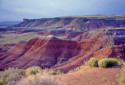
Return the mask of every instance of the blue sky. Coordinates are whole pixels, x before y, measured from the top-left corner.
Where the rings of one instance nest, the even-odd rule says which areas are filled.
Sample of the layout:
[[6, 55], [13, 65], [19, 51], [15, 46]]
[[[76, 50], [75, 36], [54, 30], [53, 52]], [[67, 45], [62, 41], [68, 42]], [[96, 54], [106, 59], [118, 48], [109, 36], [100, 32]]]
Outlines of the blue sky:
[[79, 15], [87, 15], [104, 14], [120, 14], [125, 15], [125, 0], [0, 0], [0, 21], [18, 21], [23, 19], [24, 18], [30, 18], [28, 19], [36, 18], [40, 18], [57, 17], [62, 16]]

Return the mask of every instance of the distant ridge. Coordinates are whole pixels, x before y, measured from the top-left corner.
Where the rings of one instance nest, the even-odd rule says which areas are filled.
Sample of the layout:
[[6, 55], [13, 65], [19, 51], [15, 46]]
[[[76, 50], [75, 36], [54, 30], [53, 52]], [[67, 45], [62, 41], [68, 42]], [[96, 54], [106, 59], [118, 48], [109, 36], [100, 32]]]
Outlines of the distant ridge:
[[1, 21], [0, 24], [0, 26], [10, 26], [15, 25], [20, 23], [22, 21]]
[[[92, 18], [103, 18], [101, 19], [106, 18], [111, 18], [120, 19], [118, 20], [123, 19], [125, 20], [125, 15], [107, 15], [99, 14], [97, 15], [79, 15], [67, 16], [62, 16], [65, 17], [79, 17]], [[57, 17], [55, 18], [59, 18], [61, 17]]]
[[97, 29], [109, 27], [125, 27], [125, 15], [78, 15], [74, 16], [66, 16], [62, 17], [50, 18], [32, 19], [23, 19], [23, 22], [20, 23], [12, 27], [18, 27], [33, 28], [37, 28], [45, 30], [54, 29], [63, 28], [67, 30], [78, 31], [82, 31], [86, 30]]

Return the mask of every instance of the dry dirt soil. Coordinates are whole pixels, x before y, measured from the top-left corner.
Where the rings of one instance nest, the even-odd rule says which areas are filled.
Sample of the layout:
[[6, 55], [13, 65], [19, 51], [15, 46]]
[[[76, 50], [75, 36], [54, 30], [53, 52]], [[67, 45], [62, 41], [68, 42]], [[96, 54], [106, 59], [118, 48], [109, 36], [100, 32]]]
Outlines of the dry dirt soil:
[[66, 74], [60, 75], [56, 75], [55, 78], [63, 83], [63, 85], [119, 85], [119, 84], [116, 79], [118, 78], [115, 76], [121, 72], [121, 68], [96, 68], [87, 66], [83, 68], [78, 71]]

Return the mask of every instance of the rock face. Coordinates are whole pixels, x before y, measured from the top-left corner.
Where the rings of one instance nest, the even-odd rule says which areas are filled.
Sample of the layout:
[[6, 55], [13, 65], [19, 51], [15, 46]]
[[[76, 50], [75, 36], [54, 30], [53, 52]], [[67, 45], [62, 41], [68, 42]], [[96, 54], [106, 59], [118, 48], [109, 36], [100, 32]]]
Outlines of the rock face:
[[0, 44], [0, 53], [8, 51], [11, 47], [15, 45], [16, 44]]
[[[82, 55], [79, 55], [74, 57], [69, 60], [72, 60], [68, 62], [61, 66], [57, 66], [54, 70], [58, 70], [59, 69], [65, 72], [69, 71], [69, 70], [78, 66], [83, 65], [83, 63], [91, 57], [97, 57], [99, 59], [108, 57], [111, 58], [120, 58], [124, 60], [125, 60], [125, 43], [124, 34], [123, 34], [125, 30], [125, 29], [112, 29], [107, 31], [106, 30], [98, 31], [96, 30], [92, 31], [88, 31], [82, 34], [80, 34], [71, 40], [82, 42], [84, 44], [80, 47], [82, 47], [82, 53], [83, 51]], [[83, 49], [86, 47], [88, 49]], [[84, 43], [85, 41], [86, 43], [86, 44]], [[122, 30], [122, 32], [120, 31]], [[119, 35], [116, 35], [117, 34]]]
[[125, 16], [123, 15], [100, 15], [96, 16], [96, 15], [94, 16], [74, 16], [66, 17], [50, 18], [34, 19], [24, 19], [22, 23], [19, 24], [14, 26], [15, 27], [24, 27], [29, 28], [27, 27], [32, 28], [40, 28], [45, 30], [49, 29], [53, 29], [51, 28], [55, 29], [64, 28], [68, 30], [71, 30], [79, 32], [82, 31], [90, 29], [96, 29], [108, 27], [110, 26], [115, 27], [125, 27]]
[[51, 67], [57, 63], [61, 63], [68, 60], [70, 58], [79, 54], [81, 50], [81, 48], [78, 43], [74, 41], [62, 40], [56, 38], [52, 36], [49, 36], [43, 39], [36, 38], [29, 41], [23, 44], [18, 44], [10, 49], [10, 50], [3, 54], [0, 58], [0, 65], [1, 63], [0, 67], [2, 67], [4, 65], [3, 69], [4, 68], [11, 67], [26, 68], [32, 66], [40, 66], [44, 68], [45, 67]]
[[[0, 67], [4, 69], [10, 67], [26, 68], [32, 66], [40, 66], [44, 68], [45, 67], [52, 67], [57, 66], [57, 67], [61, 64], [76, 56], [81, 56], [85, 54], [90, 51], [94, 52], [95, 51], [99, 49], [101, 45], [100, 38], [94, 39], [94, 37], [91, 39], [86, 41], [86, 40], [82, 42], [66, 40], [62, 40], [54, 37], [52, 36], [47, 36], [49, 37], [39, 39], [39, 38], [32, 39], [23, 44], [18, 44], [13, 47], [6, 52], [1, 53], [0, 60]], [[100, 44], [98, 45], [98, 47], [96, 43]], [[100, 36], [98, 35], [97, 35], [98, 37]], [[4, 64], [4, 68], [3, 66]]]
[[[24, 43], [19, 43], [12, 47], [7, 51], [3, 52], [5, 51], [0, 52], [0, 67], [1, 69], [5, 69], [10, 67], [27, 68], [33, 66], [39, 66], [43, 68], [51, 68], [55, 70], [57, 70], [59, 69], [65, 72], [69, 71], [71, 69], [83, 64], [83, 63], [91, 57], [96, 57], [99, 59], [103, 58], [104, 57], [114, 57], [123, 58], [121, 59], [125, 60], [125, 42], [124, 35], [121, 33], [124, 31], [122, 30], [122, 32], [119, 32], [121, 29], [117, 29], [117, 31], [107, 30], [109, 31], [103, 30], [97, 30], [87, 31], [83, 33], [80, 34], [71, 40], [62, 40], [55, 37], [51, 35], [43, 38], [35, 38], [28, 41]], [[117, 37], [121, 37], [122, 36], [123, 37], [122, 39]], [[119, 33], [119, 35], [113, 35], [116, 34]]]

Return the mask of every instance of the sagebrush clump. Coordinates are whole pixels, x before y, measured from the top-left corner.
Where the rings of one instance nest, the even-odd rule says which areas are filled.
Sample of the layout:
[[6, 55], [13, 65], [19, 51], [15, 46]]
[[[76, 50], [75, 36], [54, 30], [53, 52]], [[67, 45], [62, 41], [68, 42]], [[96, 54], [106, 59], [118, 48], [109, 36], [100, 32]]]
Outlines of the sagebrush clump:
[[98, 65], [98, 59], [96, 58], [89, 58], [91, 59], [87, 62], [87, 66], [88, 65], [92, 67], [97, 67]]
[[41, 72], [43, 73], [38, 73], [35, 75], [31, 75], [27, 77], [22, 79], [19, 83], [16, 84], [19, 85], [60, 85], [59, 81], [55, 80], [54, 79], [51, 75], [50, 76], [48, 72], [43, 72], [45, 73]]
[[34, 70], [29, 68], [30, 69], [26, 69], [25, 76], [27, 77], [31, 75], [35, 75], [36, 73]]
[[58, 75], [65, 74], [59, 70], [57, 70], [56, 73]]
[[103, 58], [105, 59], [101, 59], [98, 63], [98, 66], [100, 67], [107, 68], [105, 67], [110, 67], [114, 66], [118, 64], [118, 59], [114, 58]]
[[[37, 66], [36, 67], [32, 67], [25, 69], [27, 70], [15, 68], [10, 68], [7, 70], [0, 72], [0, 85], [7, 85], [5, 84], [10, 85], [59, 85], [59, 83], [53, 79], [48, 70], [42, 70], [42, 68]], [[63, 73], [59, 70], [54, 73], [56, 74], [61, 74]], [[52, 74], [54, 72], [53, 70]]]
[[34, 75], [40, 71], [42, 70], [42, 68], [37, 66], [38, 67], [31, 67], [27, 69], [26, 68], [25, 75], [27, 77], [31, 75]]
[[54, 75], [58, 75], [65, 74], [59, 70], [55, 71], [49, 71], [49, 74]]
[[49, 74], [54, 75], [56, 75], [56, 71], [50, 71]]
[[0, 72], [0, 85], [2, 85], [8, 83], [14, 83], [19, 80], [21, 79], [24, 74], [24, 70], [16, 68], [8, 68], [10, 69]]
[[121, 73], [116, 75], [117, 77], [117, 81], [118, 81], [120, 85], [125, 85], [125, 62], [122, 62], [122, 72]]

